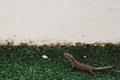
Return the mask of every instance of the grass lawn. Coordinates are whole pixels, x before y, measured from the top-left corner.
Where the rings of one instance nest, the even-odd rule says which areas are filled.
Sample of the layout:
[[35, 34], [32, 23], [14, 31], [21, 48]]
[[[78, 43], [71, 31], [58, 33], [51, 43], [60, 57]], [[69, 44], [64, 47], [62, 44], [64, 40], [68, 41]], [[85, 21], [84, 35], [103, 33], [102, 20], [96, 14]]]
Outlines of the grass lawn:
[[[65, 45], [47, 46], [46, 45], [42, 46], [33, 46], [21, 45], [17, 46], [7, 45], [1, 45], [0, 48], [0, 80], [120, 80], [120, 45], [107, 44], [104, 46], [96, 45], [82, 44], [84, 45], [78, 44], [76, 44], [76, 46], [69, 45]], [[68, 52], [75, 56], [76, 59], [83, 63], [88, 64], [94, 66], [110, 66], [110, 65], [114, 66], [113, 69], [109, 69], [100, 71], [97, 71], [95, 76], [90, 75], [88, 72], [80, 70], [70, 71], [71, 64], [69, 60], [64, 57], [63, 54], [64, 52]], [[46, 55], [49, 57], [46, 59], [42, 58], [42, 55]]]

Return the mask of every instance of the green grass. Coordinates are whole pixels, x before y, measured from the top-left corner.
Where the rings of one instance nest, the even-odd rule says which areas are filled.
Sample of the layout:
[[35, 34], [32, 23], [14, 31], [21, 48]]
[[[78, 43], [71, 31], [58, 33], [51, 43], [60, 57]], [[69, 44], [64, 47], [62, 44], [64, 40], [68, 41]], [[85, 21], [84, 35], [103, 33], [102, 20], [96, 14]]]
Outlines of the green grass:
[[[64, 45], [48, 46], [33, 46], [21, 45], [17, 46], [7, 45], [1, 45], [0, 48], [0, 80], [120, 80], [120, 45], [107, 44], [103, 47], [98, 45], [97, 46], [86, 44], [83, 45], [77, 44], [77, 46], [68, 45]], [[107, 66], [111, 65], [115, 67], [114, 68], [101, 71], [97, 71], [95, 76], [93, 76], [86, 72], [87, 71], [77, 70], [73, 71], [73, 72], [69, 70], [71, 66], [70, 62], [66, 59], [63, 55], [64, 52], [68, 52], [72, 54], [76, 57], [76, 59], [83, 63], [92, 65], [93, 66]], [[43, 59], [41, 56], [45, 54], [50, 58], [46, 59]], [[86, 58], [82, 57], [85, 56], [86, 56]]]

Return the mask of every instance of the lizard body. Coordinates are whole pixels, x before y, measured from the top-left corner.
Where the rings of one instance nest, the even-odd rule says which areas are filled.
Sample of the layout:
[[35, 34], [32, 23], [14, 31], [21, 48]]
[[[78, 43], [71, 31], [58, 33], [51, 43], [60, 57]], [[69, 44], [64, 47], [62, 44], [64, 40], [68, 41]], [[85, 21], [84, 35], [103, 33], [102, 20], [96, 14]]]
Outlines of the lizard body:
[[91, 74], [95, 74], [93, 71], [101, 70], [106, 69], [114, 67], [113, 66], [99, 67], [95, 67], [81, 63], [74, 58], [74, 56], [72, 56], [72, 55], [68, 53], [64, 53], [63, 55], [69, 60], [71, 61], [72, 67], [72, 68], [76, 67], [80, 69], [85, 70], [91, 73]]

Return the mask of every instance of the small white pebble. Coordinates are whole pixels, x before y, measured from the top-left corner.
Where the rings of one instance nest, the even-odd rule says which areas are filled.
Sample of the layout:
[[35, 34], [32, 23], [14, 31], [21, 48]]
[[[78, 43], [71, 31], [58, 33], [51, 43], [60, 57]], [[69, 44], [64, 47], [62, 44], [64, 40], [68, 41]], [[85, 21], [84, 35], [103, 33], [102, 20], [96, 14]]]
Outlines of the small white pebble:
[[47, 59], [48, 57], [49, 56], [43, 55], [42, 54], [42, 58]]
[[86, 58], [86, 56], [83, 56], [83, 58]]

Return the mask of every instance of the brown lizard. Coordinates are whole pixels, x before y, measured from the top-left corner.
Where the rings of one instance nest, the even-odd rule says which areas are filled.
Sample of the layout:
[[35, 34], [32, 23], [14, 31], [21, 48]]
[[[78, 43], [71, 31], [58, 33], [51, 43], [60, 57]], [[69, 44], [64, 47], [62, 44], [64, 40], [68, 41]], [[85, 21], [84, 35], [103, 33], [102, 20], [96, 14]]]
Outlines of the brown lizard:
[[94, 75], [96, 74], [92, 71], [94, 71], [101, 70], [111, 68], [114, 66], [101, 67], [95, 67], [81, 63], [74, 58], [74, 56], [72, 56], [72, 55], [68, 53], [64, 53], [63, 55], [69, 60], [71, 61], [72, 67], [72, 68], [76, 67], [80, 69], [85, 70]]

